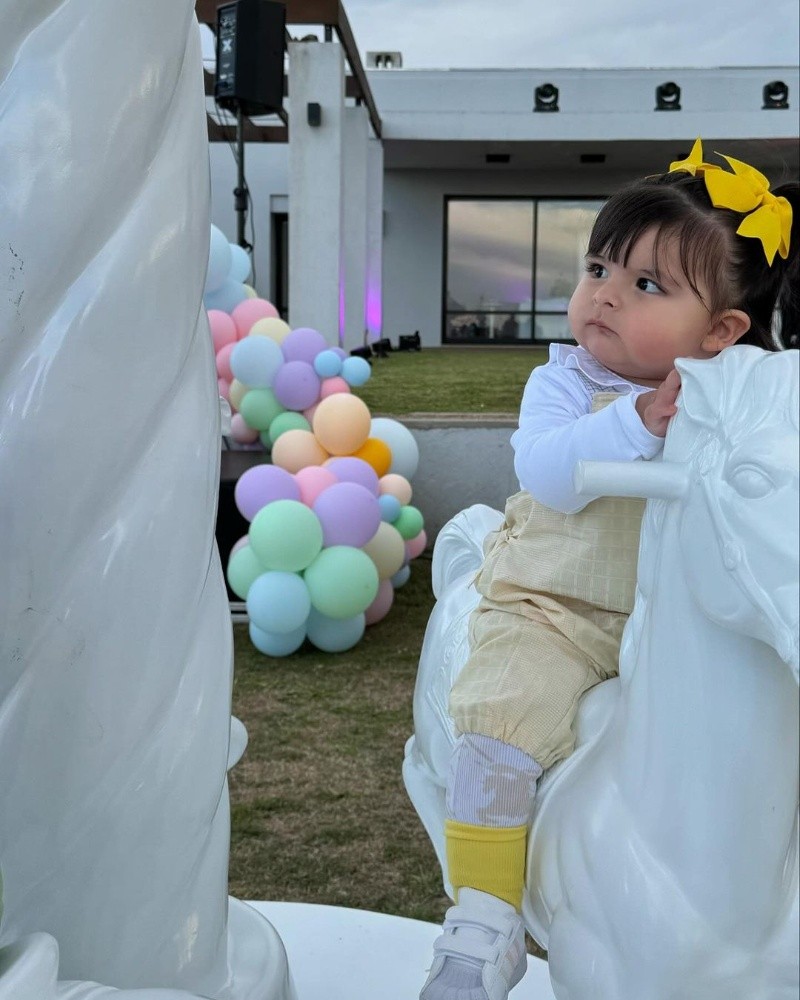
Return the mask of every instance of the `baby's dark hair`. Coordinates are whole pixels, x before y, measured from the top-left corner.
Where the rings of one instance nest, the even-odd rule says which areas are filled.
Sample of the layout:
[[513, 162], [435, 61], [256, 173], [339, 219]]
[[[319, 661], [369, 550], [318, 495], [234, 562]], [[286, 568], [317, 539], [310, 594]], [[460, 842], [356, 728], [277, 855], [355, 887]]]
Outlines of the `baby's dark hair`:
[[[657, 274], [665, 241], [677, 238], [681, 268], [695, 293], [713, 316], [732, 308], [743, 310], [751, 319], [751, 327], [738, 343], [748, 343], [770, 350], [800, 347], [800, 185], [791, 182], [774, 190], [773, 194], [787, 198], [793, 209], [793, 219], [787, 260], [776, 255], [770, 267], [760, 240], [735, 234], [745, 215], [732, 210], [713, 207], [703, 179], [682, 171], [676, 171], [635, 181], [611, 197], [602, 208], [594, 224], [588, 247], [588, 255], [600, 255], [625, 265], [632, 249], [646, 231], [658, 227], [654, 250], [654, 269]], [[709, 291], [707, 295], [700, 293], [701, 284]]]

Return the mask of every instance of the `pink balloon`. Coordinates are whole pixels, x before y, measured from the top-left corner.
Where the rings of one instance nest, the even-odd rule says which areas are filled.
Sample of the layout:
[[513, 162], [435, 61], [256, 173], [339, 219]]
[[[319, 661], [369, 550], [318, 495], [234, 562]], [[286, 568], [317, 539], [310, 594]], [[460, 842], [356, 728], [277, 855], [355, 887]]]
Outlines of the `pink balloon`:
[[236, 442], [243, 444], [250, 444], [256, 442], [259, 437], [259, 432], [247, 424], [240, 413], [236, 413], [232, 416], [231, 425], [231, 435]]
[[347, 393], [351, 392], [351, 388], [345, 380], [339, 376], [333, 376], [322, 380], [320, 394], [320, 399], [324, 399], [333, 394], [346, 392]]
[[230, 388], [230, 384], [226, 379], [222, 378], [218, 378], [218, 394], [228, 401], [229, 401]]
[[275, 465], [261, 464], [249, 469], [239, 478], [234, 489], [234, 500], [239, 511], [249, 522], [265, 506], [272, 501], [281, 499], [300, 500], [300, 489], [292, 474]]
[[239, 550], [249, 544], [249, 535], [245, 535], [236, 541], [232, 547], [229, 554], [229, 558], [233, 556]]
[[216, 355], [216, 366], [218, 375], [229, 383], [235, 379], [230, 367], [230, 357], [235, 343], [228, 343], [219, 350]]
[[313, 424], [313, 417], [319, 403], [316, 403], [302, 411], [304, 417], [308, 420], [309, 424]]
[[238, 339], [241, 339], [249, 334], [251, 328], [259, 319], [279, 317], [278, 310], [269, 302], [261, 298], [250, 298], [241, 302], [233, 309], [231, 316], [236, 328]]
[[230, 315], [220, 310], [213, 309], [208, 311], [208, 318], [215, 354], [223, 347], [227, 344], [236, 342], [237, 337], [236, 327], [233, 320]]
[[426, 531], [422, 529], [419, 534], [405, 543], [406, 557], [410, 560], [418, 557], [425, 550], [427, 543]]
[[373, 468], [362, 459], [351, 456], [342, 456], [329, 458], [325, 463], [325, 468], [332, 472], [340, 482], [355, 482], [365, 487], [375, 496], [379, 496], [379, 482], [377, 474]]
[[324, 336], [314, 329], [301, 327], [291, 331], [283, 340], [280, 346], [286, 361], [304, 361], [312, 365], [317, 355], [322, 351], [328, 349], [328, 344]]
[[338, 482], [336, 476], [329, 470], [321, 466], [306, 466], [294, 474], [300, 490], [300, 500], [308, 506], [312, 507], [319, 494], [329, 487]]
[[381, 513], [376, 496], [361, 484], [350, 482], [339, 482], [330, 486], [319, 494], [312, 508], [323, 528], [323, 545], [328, 547], [342, 545], [359, 548], [367, 543], [375, 534], [381, 522]]
[[383, 619], [388, 613], [393, 603], [395, 592], [390, 579], [385, 579], [380, 581], [378, 593], [374, 601], [365, 611], [365, 617], [366, 625], [372, 625]]

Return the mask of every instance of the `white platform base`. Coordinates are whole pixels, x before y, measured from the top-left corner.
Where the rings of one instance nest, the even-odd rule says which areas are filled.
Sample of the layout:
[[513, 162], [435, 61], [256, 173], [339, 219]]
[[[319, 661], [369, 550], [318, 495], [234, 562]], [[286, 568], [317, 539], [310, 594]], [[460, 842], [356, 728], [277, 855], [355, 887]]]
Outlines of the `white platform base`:
[[[440, 932], [439, 925], [405, 918], [341, 907], [283, 902], [257, 902], [249, 903], [267, 918], [279, 934], [286, 950], [298, 1000], [416, 1000], [426, 977], [431, 960], [433, 942]], [[511, 1000], [555, 1000], [545, 962], [529, 956], [527, 976], [511, 993]]]

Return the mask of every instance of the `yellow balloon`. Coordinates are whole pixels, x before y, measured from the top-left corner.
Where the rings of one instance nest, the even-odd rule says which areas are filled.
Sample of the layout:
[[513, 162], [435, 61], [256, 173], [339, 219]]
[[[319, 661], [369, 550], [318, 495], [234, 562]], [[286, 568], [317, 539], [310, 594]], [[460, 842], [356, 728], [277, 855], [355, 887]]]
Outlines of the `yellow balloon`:
[[349, 393], [335, 393], [320, 401], [314, 414], [312, 423], [313, 431], [321, 445], [333, 455], [342, 456], [350, 455], [363, 446], [368, 439], [371, 423], [370, 412], [366, 404], [358, 397]]
[[240, 411], [241, 402], [245, 394], [249, 391], [249, 387], [237, 379], [235, 379], [230, 383], [229, 397], [229, 401], [231, 405], [236, 411]]
[[291, 429], [286, 431], [277, 438], [272, 448], [271, 458], [273, 464], [279, 466], [289, 472], [294, 473], [308, 466], [319, 466], [330, 457], [328, 453], [320, 444], [312, 432], [300, 429]]
[[254, 298], [259, 296], [255, 289], [251, 286], [243, 282], [243, 287], [246, 293], [248, 298]]
[[280, 345], [292, 329], [285, 321], [277, 317], [266, 317], [256, 321], [250, 329], [249, 335], [255, 334], [269, 337]]
[[389, 579], [401, 568], [405, 560], [405, 543], [401, 535], [390, 523], [382, 521], [373, 537], [362, 549], [371, 558], [377, 569], [380, 580]]

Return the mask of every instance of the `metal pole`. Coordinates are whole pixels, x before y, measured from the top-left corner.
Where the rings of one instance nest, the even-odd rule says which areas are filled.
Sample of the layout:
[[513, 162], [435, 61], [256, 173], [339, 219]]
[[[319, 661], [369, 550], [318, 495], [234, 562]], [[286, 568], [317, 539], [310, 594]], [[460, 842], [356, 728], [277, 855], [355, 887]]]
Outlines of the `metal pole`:
[[244, 114], [240, 104], [237, 109], [237, 134], [236, 138], [237, 146], [237, 186], [234, 190], [235, 202], [235, 208], [237, 215], [237, 241], [239, 246], [247, 248], [248, 244], [245, 238], [245, 228], [248, 205], [248, 193], [246, 185], [244, 167], [245, 146], [244, 141]]

